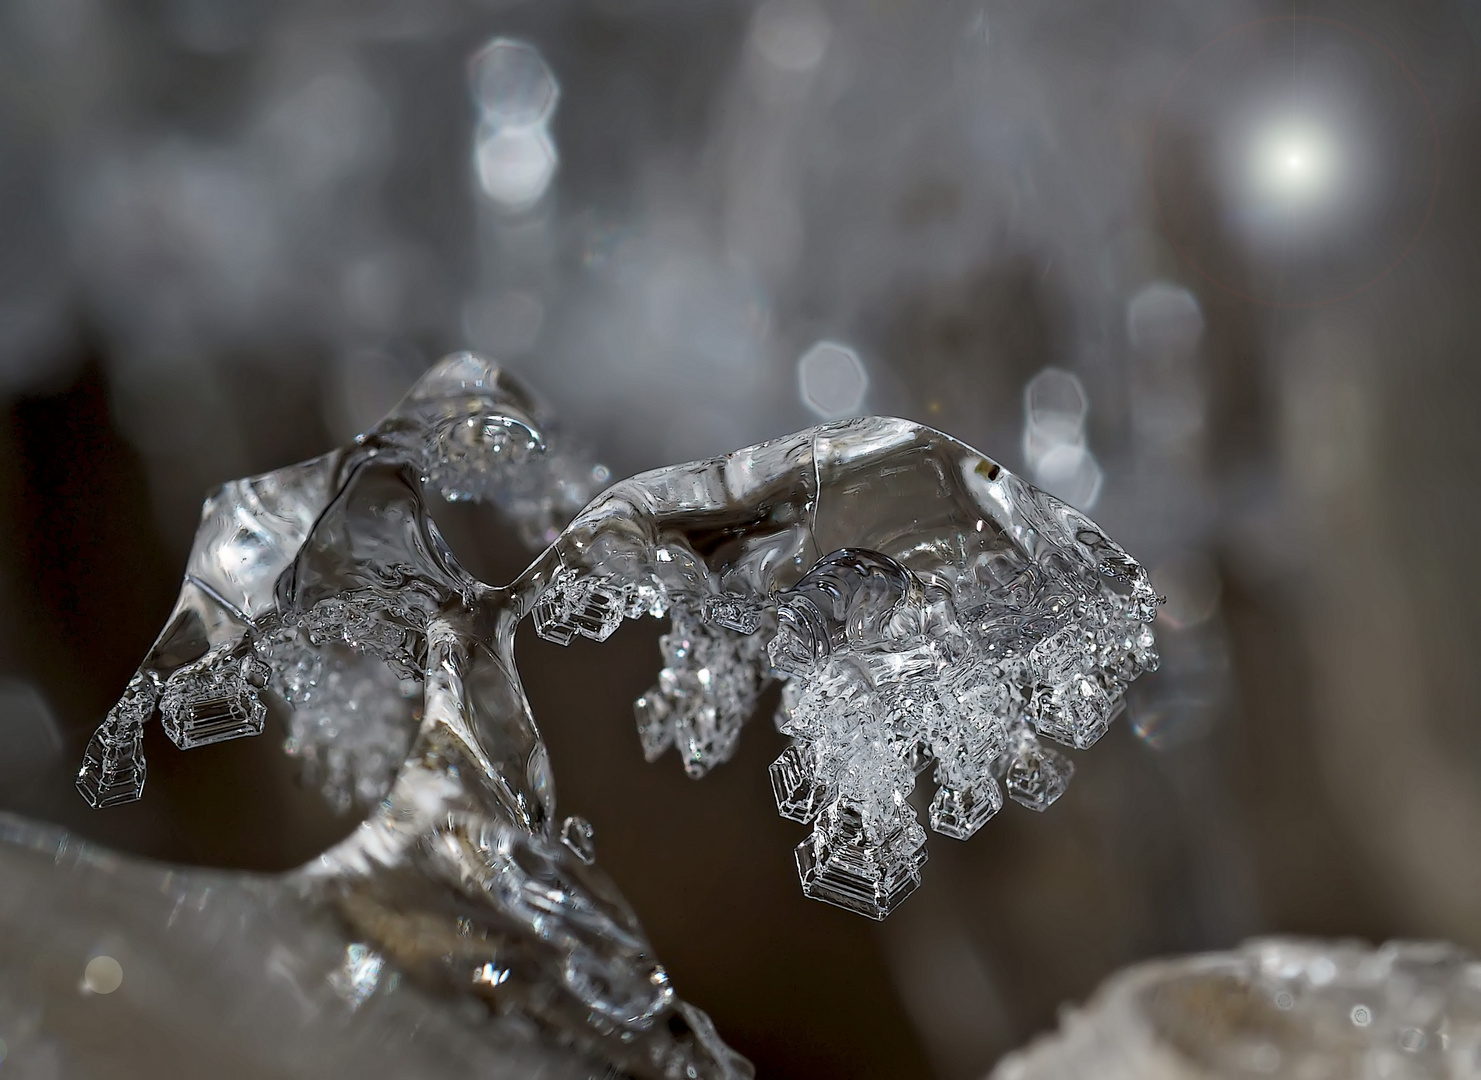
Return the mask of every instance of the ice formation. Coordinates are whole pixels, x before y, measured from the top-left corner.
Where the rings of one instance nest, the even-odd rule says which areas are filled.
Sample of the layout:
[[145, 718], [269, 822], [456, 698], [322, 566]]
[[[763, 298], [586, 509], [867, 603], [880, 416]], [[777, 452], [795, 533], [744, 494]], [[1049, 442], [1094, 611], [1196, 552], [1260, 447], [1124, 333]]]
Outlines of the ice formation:
[[1288, 938], [1254, 940], [1233, 951], [1144, 963], [1112, 976], [1083, 1010], [1066, 1011], [1060, 1032], [1003, 1059], [990, 1080], [1242, 1080], [1253, 1077], [1299, 1080], [1310, 1078], [1382, 1078], [1386, 1080], [1464, 1080], [1481, 1076], [1481, 962], [1462, 949], [1445, 943], [1392, 942], [1375, 950], [1361, 943]]
[[[548, 640], [606, 639], [625, 618], [669, 615], [658, 683], [635, 703], [640, 739], [650, 761], [672, 746], [695, 777], [727, 759], [769, 679], [785, 681], [777, 726], [794, 741], [770, 771], [780, 813], [813, 829], [795, 853], [805, 893], [879, 919], [919, 884], [926, 837], [909, 798], [919, 775], [931, 769], [930, 828], [965, 840], [1009, 799], [1042, 811], [1065, 790], [1072, 764], [1044, 740], [1084, 749], [1103, 735], [1130, 680], [1157, 665], [1150, 625], [1156, 601], [1143, 570], [1085, 517], [948, 436], [905, 420], [866, 418], [836, 422], [710, 460], [643, 473], [587, 498], [607, 477], [548, 444], [549, 425], [528, 393], [494, 365], [465, 352], [439, 362], [383, 422], [345, 449], [272, 473], [227, 484], [207, 501], [178, 604], [136, 677], [89, 743], [77, 785], [95, 807], [140, 798], [145, 779], [140, 730], [154, 714], [181, 749], [263, 732], [271, 696], [293, 706], [286, 748], [309, 766], [331, 803], [374, 805], [356, 832], [300, 872], [305, 887], [327, 896], [350, 928], [410, 977], [490, 999], [619, 1048], [624, 1065], [667, 1075], [742, 1075], [744, 1067], [673, 992], [631, 912], [593, 862], [590, 824], [556, 818], [547, 755], [521, 689], [513, 655], [514, 629], [527, 614]], [[424, 484], [449, 498], [492, 500], [529, 541], [550, 545], [512, 584], [478, 582], [455, 561], [425, 509]]]

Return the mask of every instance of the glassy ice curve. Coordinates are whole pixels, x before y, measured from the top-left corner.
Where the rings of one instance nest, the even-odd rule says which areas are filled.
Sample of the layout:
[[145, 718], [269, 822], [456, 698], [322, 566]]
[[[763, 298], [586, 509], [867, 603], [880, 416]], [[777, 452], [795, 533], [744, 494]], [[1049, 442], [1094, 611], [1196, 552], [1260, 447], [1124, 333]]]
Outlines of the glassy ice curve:
[[[352, 835], [297, 872], [352, 928], [408, 976], [480, 996], [619, 1049], [625, 1065], [661, 1075], [743, 1076], [748, 1069], [673, 992], [632, 913], [591, 859], [590, 826], [557, 820], [546, 752], [520, 685], [513, 654], [515, 628], [527, 614], [546, 640], [607, 639], [625, 618], [669, 615], [658, 683], [635, 703], [639, 737], [650, 761], [672, 746], [694, 777], [727, 759], [769, 679], [784, 681], [777, 726], [794, 741], [770, 770], [780, 814], [813, 827], [795, 855], [806, 894], [881, 919], [920, 883], [926, 837], [907, 796], [931, 768], [930, 828], [963, 840], [1011, 799], [1041, 811], [1063, 793], [1072, 764], [1045, 740], [1084, 750], [1106, 732], [1129, 682], [1158, 663], [1149, 626], [1157, 600], [1141, 567], [1084, 516], [947, 435], [902, 419], [864, 418], [831, 423], [717, 458], [640, 474], [589, 498], [606, 475], [548, 444], [549, 422], [526, 390], [492, 363], [463, 352], [437, 363], [387, 418], [348, 447], [272, 473], [229, 483], [207, 499], [177, 605], [140, 669], [88, 745], [77, 786], [94, 807], [139, 799], [145, 782], [141, 729], [154, 715], [181, 749], [263, 732], [270, 697], [293, 706], [286, 750], [304, 759], [332, 803], [374, 806]], [[529, 542], [550, 544], [514, 582], [498, 587], [473, 579], [443, 543], [423, 500], [427, 485], [447, 498], [491, 500]]]

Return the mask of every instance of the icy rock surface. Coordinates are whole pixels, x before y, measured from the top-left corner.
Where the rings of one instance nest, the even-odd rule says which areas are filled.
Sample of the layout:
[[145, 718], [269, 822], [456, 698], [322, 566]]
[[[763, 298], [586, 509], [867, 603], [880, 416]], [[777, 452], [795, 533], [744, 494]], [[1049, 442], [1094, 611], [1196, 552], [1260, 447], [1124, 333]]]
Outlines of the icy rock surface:
[[[520, 1017], [454, 1007], [401, 974], [367, 940], [348, 935], [334, 911], [289, 878], [166, 867], [108, 852], [62, 831], [0, 814], [0, 1023], [6, 1080], [215, 1078], [228, 1080], [446, 1080], [449, 1076], [482, 1080], [580, 1080], [609, 1075], [602, 1057], [562, 1046]], [[105, 999], [83, 990], [85, 970], [99, 955], [116, 961], [123, 977]]]
[[1468, 1080], [1481, 1076], [1481, 962], [1459, 948], [1441, 943], [1393, 942], [1376, 950], [1359, 943], [1296, 939], [1253, 940], [1236, 951], [1141, 964], [1111, 977], [1083, 1009], [1067, 1013], [1059, 1031], [1002, 1060], [991, 1080], [1281, 1080]]
[[[771, 769], [780, 813], [813, 829], [795, 853], [805, 893], [879, 919], [919, 884], [926, 834], [907, 798], [924, 771], [935, 784], [928, 824], [948, 837], [968, 838], [1009, 798], [1040, 811], [1062, 794], [1072, 766], [1047, 740], [1083, 750], [1104, 734], [1128, 682], [1157, 664], [1149, 624], [1157, 602], [1143, 570], [1085, 517], [948, 436], [908, 421], [874, 418], [840, 421], [710, 460], [643, 473], [589, 498], [606, 473], [551, 445], [548, 422], [527, 392], [493, 364], [463, 352], [436, 364], [387, 418], [348, 447], [298, 465], [228, 484], [207, 500], [177, 606], [128, 689], [89, 743], [77, 785], [94, 807], [140, 798], [146, 778], [140, 731], [156, 715], [181, 749], [263, 732], [271, 701], [290, 709], [286, 744], [333, 805], [370, 807], [357, 832], [293, 875], [389, 966], [422, 986], [522, 1012], [640, 1075], [749, 1076], [697, 1011], [677, 1001], [633, 914], [595, 864], [592, 826], [556, 816], [546, 751], [520, 685], [513, 652], [516, 625], [528, 614], [545, 639], [608, 638], [626, 617], [670, 616], [657, 684], [636, 703], [639, 737], [650, 760], [673, 746], [693, 777], [728, 759], [768, 680], [785, 680], [778, 726], [795, 741]], [[448, 498], [492, 501], [531, 545], [550, 544], [514, 582], [500, 587], [473, 579], [448, 551], [423, 503], [426, 485]]]

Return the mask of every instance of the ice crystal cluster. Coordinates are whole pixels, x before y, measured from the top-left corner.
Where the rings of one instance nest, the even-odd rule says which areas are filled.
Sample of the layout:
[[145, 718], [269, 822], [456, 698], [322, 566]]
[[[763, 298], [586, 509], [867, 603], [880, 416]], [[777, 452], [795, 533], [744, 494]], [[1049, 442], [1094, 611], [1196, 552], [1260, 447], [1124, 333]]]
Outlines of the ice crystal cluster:
[[1481, 1075], [1481, 962], [1465, 951], [1444, 943], [1392, 942], [1375, 950], [1360, 943], [1297, 939], [1259, 939], [1233, 951], [1144, 963], [1113, 976], [1084, 1009], [1066, 1013], [1060, 1032], [1005, 1058], [992, 1075], [993, 1080], [1238, 1080], [1263, 1076], [1283, 1080], [1442, 1080], [1473, 1080]]
[[[677, 1001], [632, 912], [593, 862], [590, 824], [556, 817], [547, 755], [514, 666], [514, 629], [527, 614], [547, 640], [607, 639], [626, 617], [669, 616], [657, 684], [636, 702], [639, 739], [649, 760], [674, 747], [693, 777], [726, 760], [770, 679], [785, 681], [777, 725], [794, 740], [770, 772], [781, 814], [813, 828], [795, 854], [805, 893], [879, 919], [920, 883], [925, 834], [908, 797], [925, 771], [935, 786], [927, 817], [934, 831], [965, 840], [1010, 798], [1042, 810], [1063, 792], [1072, 765], [1043, 740], [1084, 749], [1105, 733], [1128, 682], [1157, 664], [1149, 627], [1156, 601], [1142, 569], [1085, 517], [948, 436], [903, 419], [842, 420], [714, 459], [651, 471], [598, 491], [607, 474], [551, 444], [549, 423], [528, 393], [493, 364], [463, 352], [436, 364], [386, 419], [349, 446], [296, 466], [227, 484], [207, 500], [178, 603], [141, 668], [89, 743], [77, 785], [95, 807], [139, 799], [146, 783], [141, 730], [155, 715], [180, 749], [263, 733], [272, 715], [286, 716], [284, 744], [336, 808], [367, 808], [358, 830], [297, 873], [384, 962], [426, 987], [476, 996], [600, 1044], [624, 1068], [658, 1076], [739, 1076], [747, 1072], [694, 1008]], [[540, 555], [509, 585], [481, 583], [460, 566], [440, 536], [423, 499], [427, 487], [447, 498], [489, 500]]]
[[[634, 704], [644, 752], [651, 761], [673, 744], [694, 777], [728, 757], [769, 675], [786, 680], [777, 726], [795, 741], [770, 769], [779, 813], [814, 828], [795, 855], [807, 895], [880, 919], [919, 884], [926, 836], [908, 799], [921, 772], [933, 768], [929, 823], [936, 832], [965, 840], [1003, 806], [1003, 788], [1020, 805], [1042, 811], [1064, 792], [1074, 766], [1044, 739], [1083, 750], [1098, 740], [1120, 708], [1127, 683], [1158, 664], [1150, 625], [1157, 600], [1141, 568], [1084, 516], [948, 437], [904, 421], [871, 418], [837, 423], [695, 466], [682, 485], [669, 469], [614, 485], [566, 530], [572, 542], [534, 605], [536, 631], [561, 644], [580, 634], [602, 641], [627, 617], [671, 611], [659, 683]], [[614, 513], [629, 520], [657, 512], [639, 549], [629, 533], [601, 529]]]
[[918, 775], [933, 766], [936, 789], [929, 806], [929, 826], [938, 833], [966, 840], [1003, 806], [1003, 783], [1014, 802], [1041, 811], [1061, 795], [1073, 770], [1069, 760], [1037, 736], [1084, 749], [1100, 738], [1119, 706], [1126, 683], [1157, 664], [1148, 623], [1156, 600], [1130, 563], [1080, 516], [1060, 507], [1056, 519], [1033, 523], [1072, 552], [1083, 547], [1094, 561], [1049, 552], [1036, 564], [1003, 552], [979, 552], [956, 575], [938, 570], [928, 582], [881, 554], [843, 549], [826, 557], [780, 600], [779, 628], [768, 649], [775, 669], [791, 676], [777, 726], [796, 741], [770, 769], [781, 815], [815, 827], [796, 853], [806, 893], [881, 919], [918, 882], [926, 838], [907, 799]]

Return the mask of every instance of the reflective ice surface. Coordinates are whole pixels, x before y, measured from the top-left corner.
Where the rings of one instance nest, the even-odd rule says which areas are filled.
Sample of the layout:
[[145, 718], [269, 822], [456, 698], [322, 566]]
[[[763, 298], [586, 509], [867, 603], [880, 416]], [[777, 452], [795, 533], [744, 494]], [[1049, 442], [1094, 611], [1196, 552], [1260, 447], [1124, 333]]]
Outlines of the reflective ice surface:
[[365, 939], [347, 931], [332, 909], [287, 878], [168, 867], [108, 852], [58, 829], [0, 814], [0, 934], [5, 962], [0, 968], [0, 1056], [6, 1080], [67, 1080], [85, 1077], [217, 1077], [223, 1080], [436, 1080], [452, 1076], [497, 1080], [583, 1080], [606, 1072], [600, 1057], [555, 1044], [517, 1014], [453, 1007], [399, 972]]
[[[286, 749], [303, 758], [332, 804], [372, 807], [355, 833], [291, 876], [400, 973], [444, 992], [472, 995], [576, 1034], [628, 1068], [664, 1075], [744, 1076], [747, 1069], [675, 995], [631, 911], [593, 861], [592, 826], [576, 818], [558, 822], [547, 754], [521, 687], [513, 655], [515, 628], [527, 614], [548, 640], [607, 639], [626, 617], [669, 615], [658, 683], [635, 703], [640, 739], [651, 760], [672, 746], [695, 777], [728, 758], [768, 679], [785, 680], [777, 726], [794, 741], [771, 770], [780, 813], [813, 828], [795, 854], [805, 893], [878, 919], [919, 885], [926, 834], [908, 797], [925, 771], [936, 786], [926, 817], [934, 831], [965, 840], [1010, 799], [1041, 811], [1062, 793], [1072, 767], [1046, 740], [1084, 750], [1106, 731], [1128, 682], [1157, 665], [1150, 624], [1157, 601], [1144, 570], [1084, 516], [946, 435], [910, 422], [872, 417], [836, 422], [706, 461], [648, 472], [609, 487], [557, 531], [602, 476], [549, 444], [548, 425], [530, 395], [494, 365], [464, 352], [438, 363], [387, 418], [348, 447], [284, 470], [228, 484], [207, 500], [178, 604], [135, 678], [90, 742], [77, 785], [95, 807], [140, 798], [145, 784], [142, 729], [155, 715], [181, 749], [262, 732], [273, 698], [293, 706]], [[510, 585], [490, 586], [464, 571], [441, 538], [423, 500], [426, 485], [448, 498], [492, 500], [527, 538], [554, 542]]]
[[1236, 951], [1142, 964], [1111, 978], [1084, 1009], [1066, 1014], [1060, 1032], [1004, 1059], [992, 1080], [1227, 1080], [1260, 1077], [1301, 1080], [1360, 1078], [1378, 1080], [1459, 1080], [1481, 1076], [1481, 963], [1462, 949], [1442, 943], [1394, 942], [1375, 950], [1358, 943], [1295, 939], [1252, 940]]

